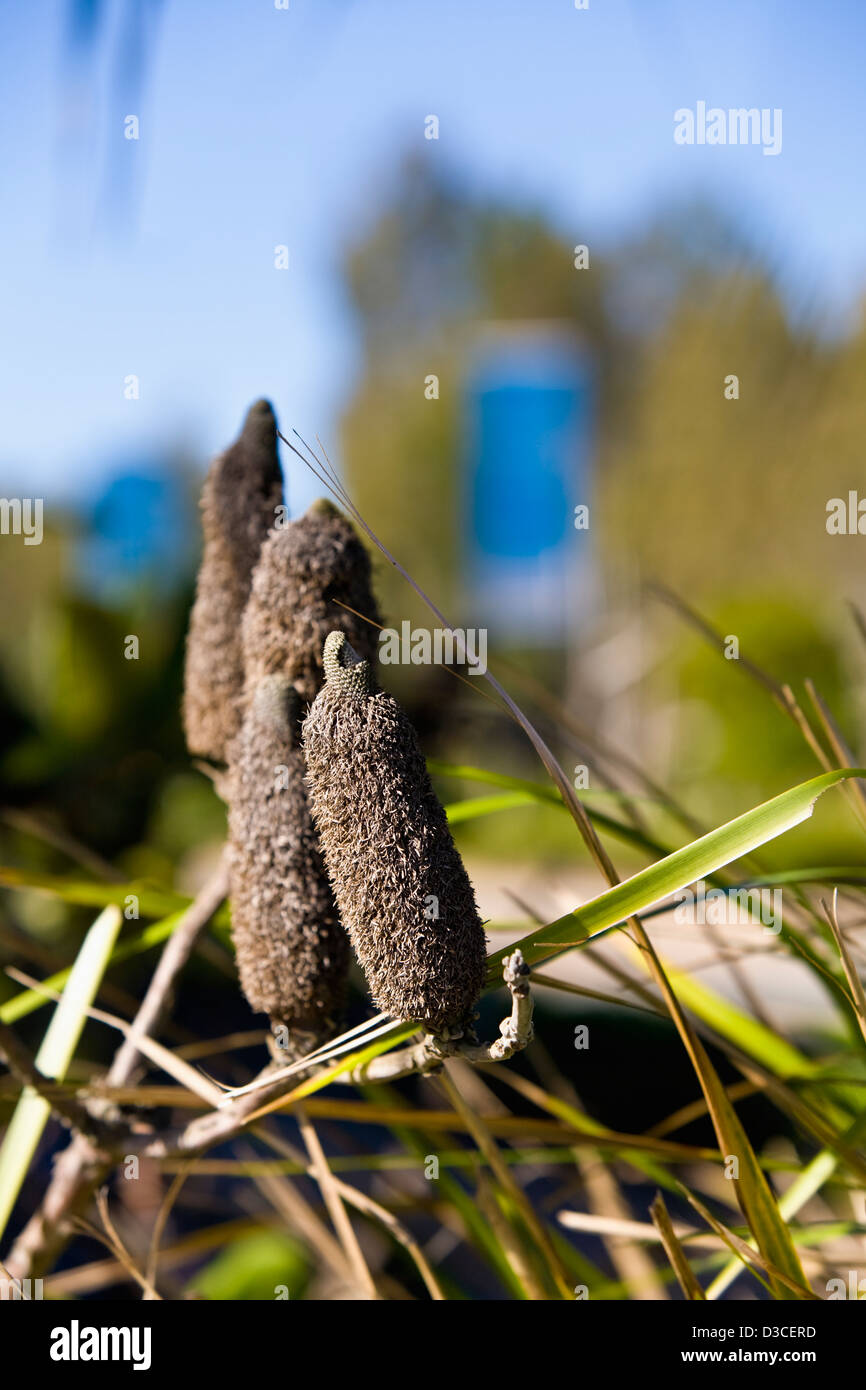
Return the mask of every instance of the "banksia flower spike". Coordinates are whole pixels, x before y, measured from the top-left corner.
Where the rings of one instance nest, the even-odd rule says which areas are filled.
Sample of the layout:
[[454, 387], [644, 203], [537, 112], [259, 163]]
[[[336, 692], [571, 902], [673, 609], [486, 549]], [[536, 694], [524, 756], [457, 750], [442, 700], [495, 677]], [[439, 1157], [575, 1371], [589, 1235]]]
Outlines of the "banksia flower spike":
[[323, 681], [322, 647], [328, 633], [335, 628], [345, 632], [362, 655], [373, 660], [376, 649], [376, 629], [355, 613], [379, 623], [379, 612], [371, 586], [370, 559], [353, 526], [328, 500], [320, 499], [301, 517], [268, 535], [256, 568], [243, 623], [246, 689], [250, 696], [264, 676], [278, 673], [287, 676], [302, 701], [301, 714], [315, 697]]
[[303, 778], [303, 754], [297, 737], [299, 698], [286, 677], [270, 676], [261, 680], [247, 709], [241, 731], [233, 744], [229, 791], [229, 864], [233, 933], [242, 988], [253, 1010], [268, 1013], [273, 1027], [286, 1026], [289, 1054], [301, 1055], [333, 1035], [341, 1013], [349, 958], [348, 943], [337, 914], [307, 802]]
[[365, 972], [377, 1006], [395, 1018], [419, 1020], [432, 1034], [453, 1035], [467, 1028], [485, 978], [485, 938], [468, 876], [450, 833], [443, 808], [434, 791], [413, 728], [395, 699], [376, 687], [369, 661], [359, 659], [343, 632], [331, 632], [325, 643], [323, 659], [325, 682], [304, 723], [303, 735], [310, 803], [341, 918]]
[[240, 979], [249, 1004], [289, 1030], [289, 1049], [300, 1055], [335, 1032], [346, 987], [350, 950], [340, 923], [307, 801], [300, 736], [301, 718], [323, 681], [321, 647], [329, 629], [345, 625], [365, 651], [374, 654], [375, 629], [333, 601], [338, 599], [375, 620], [379, 613], [371, 590], [369, 557], [350, 523], [327, 501], [319, 501], [297, 520], [271, 530], [259, 554], [242, 623], [245, 711], [240, 734], [230, 745], [229, 819], [232, 913]]
[[204, 485], [201, 502], [204, 548], [187, 640], [183, 713], [187, 743], [191, 752], [218, 762], [226, 762], [228, 746], [240, 727], [243, 680], [240, 621], [249, 595], [253, 569], [283, 496], [274, 414], [268, 402], [261, 399], [250, 408], [237, 442], [213, 461]]

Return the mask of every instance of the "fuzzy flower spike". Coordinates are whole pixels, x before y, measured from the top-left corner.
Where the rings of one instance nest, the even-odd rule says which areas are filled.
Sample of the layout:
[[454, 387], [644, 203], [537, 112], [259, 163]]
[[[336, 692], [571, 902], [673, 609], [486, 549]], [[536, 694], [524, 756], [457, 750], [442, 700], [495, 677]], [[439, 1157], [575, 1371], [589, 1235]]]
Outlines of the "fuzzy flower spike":
[[276, 421], [269, 402], [260, 400], [249, 409], [238, 441], [214, 460], [204, 483], [201, 504], [204, 545], [187, 640], [183, 716], [187, 744], [191, 753], [220, 763], [227, 761], [228, 746], [240, 727], [244, 676], [241, 649], [241, 621], [250, 591], [253, 570], [284, 495], [277, 451]]
[[229, 829], [231, 844], [231, 895], [235, 943], [242, 987], [253, 1010], [267, 1012], [278, 1040], [295, 1057], [327, 1038], [336, 1030], [346, 989], [350, 949], [338, 915], [307, 801], [300, 736], [302, 716], [322, 684], [322, 643], [328, 630], [343, 623], [372, 656], [376, 630], [349, 611], [349, 607], [376, 620], [379, 614], [371, 587], [369, 558], [352, 525], [327, 501], [319, 501], [298, 519], [270, 531], [256, 565], [241, 630], [245, 682], [241, 733], [230, 745]]
[[323, 662], [325, 681], [304, 722], [303, 736], [310, 804], [339, 910], [378, 1007], [397, 1019], [418, 1020], [432, 1034], [453, 1036], [467, 1030], [485, 978], [486, 943], [471, 884], [448, 827], [445, 812], [433, 789], [414, 730], [394, 698], [377, 688], [369, 661], [360, 659], [343, 632], [331, 632], [324, 643]]
[[302, 516], [269, 534], [256, 567], [243, 623], [246, 689], [249, 697], [264, 676], [278, 673], [287, 677], [300, 697], [302, 713], [317, 694], [323, 681], [322, 646], [329, 631], [340, 628], [364, 657], [375, 658], [379, 610], [372, 590], [370, 559], [352, 524], [326, 499], [318, 499]]
[[334, 1034], [342, 1009], [349, 958], [348, 942], [340, 924], [308, 806], [303, 780], [303, 756], [297, 735], [299, 697], [284, 676], [266, 676], [257, 688], [233, 748], [229, 803], [230, 881], [233, 933], [242, 988], [253, 1010], [267, 1013], [285, 1055], [299, 1056]]

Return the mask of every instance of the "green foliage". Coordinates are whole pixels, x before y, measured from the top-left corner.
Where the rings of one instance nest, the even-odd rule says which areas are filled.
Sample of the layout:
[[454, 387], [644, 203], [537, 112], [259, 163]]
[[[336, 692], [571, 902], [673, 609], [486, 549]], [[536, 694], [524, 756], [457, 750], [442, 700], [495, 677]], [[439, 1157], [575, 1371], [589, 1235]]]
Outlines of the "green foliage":
[[274, 1230], [265, 1230], [259, 1233], [240, 1238], [228, 1246], [197, 1273], [187, 1286], [189, 1290], [210, 1301], [275, 1300], [280, 1289], [287, 1290], [278, 1297], [291, 1299], [303, 1298], [310, 1276], [309, 1258], [302, 1244], [285, 1233]]

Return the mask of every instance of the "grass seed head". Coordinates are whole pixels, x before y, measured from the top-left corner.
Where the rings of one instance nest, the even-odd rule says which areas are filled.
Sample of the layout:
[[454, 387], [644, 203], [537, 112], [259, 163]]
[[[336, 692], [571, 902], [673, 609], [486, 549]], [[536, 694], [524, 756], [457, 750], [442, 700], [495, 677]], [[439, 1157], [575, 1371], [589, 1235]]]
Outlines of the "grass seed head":
[[326, 681], [305, 719], [303, 735], [310, 803], [339, 910], [378, 1007], [399, 1019], [418, 1019], [434, 1032], [467, 1025], [485, 979], [486, 943], [471, 884], [448, 827], [445, 812], [434, 791], [413, 728], [395, 699], [376, 687], [369, 660], [360, 660], [342, 632], [332, 632], [326, 641], [323, 659]]

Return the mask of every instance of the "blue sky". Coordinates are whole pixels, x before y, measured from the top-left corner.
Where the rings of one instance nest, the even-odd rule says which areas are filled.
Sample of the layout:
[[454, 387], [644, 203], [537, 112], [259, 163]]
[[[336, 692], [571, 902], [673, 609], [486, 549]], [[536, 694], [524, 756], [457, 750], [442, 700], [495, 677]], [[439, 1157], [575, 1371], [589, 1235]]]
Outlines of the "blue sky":
[[[563, 0], [295, 0], [282, 12], [269, 0], [166, 0], [142, 92], [116, 76], [116, 47], [131, 9], [141, 19], [143, 0], [107, 2], [108, 22], [86, 80], [68, 61], [65, 3], [43, 0], [0, 10], [1, 314], [7, 348], [1, 382], [0, 490], [61, 500], [83, 495], [106, 477], [114, 459], [184, 443], [202, 462], [234, 435], [247, 403], [262, 394], [272, 397], [283, 424], [335, 444], [339, 414], [359, 368], [357, 333], [336, 272], [341, 251], [384, 206], [388, 183], [406, 150], [449, 166], [480, 188], [543, 208], [568, 238], [600, 247], [639, 228], [657, 208], [701, 190], [717, 197], [766, 248], [792, 300], [843, 322], [866, 287], [864, 144], [866, 5], [798, 0], [591, 0], [586, 12]], [[673, 112], [697, 103], [783, 109], [783, 148], [775, 159], [752, 147], [678, 147], [673, 140]], [[141, 400], [125, 401], [122, 381], [131, 372], [141, 379]], [[141, 140], [124, 140], [123, 118], [140, 115]], [[440, 117], [439, 142], [423, 140], [424, 117]], [[290, 270], [274, 270], [274, 245], [290, 247]], [[293, 502], [304, 502], [310, 485], [292, 470]]]

